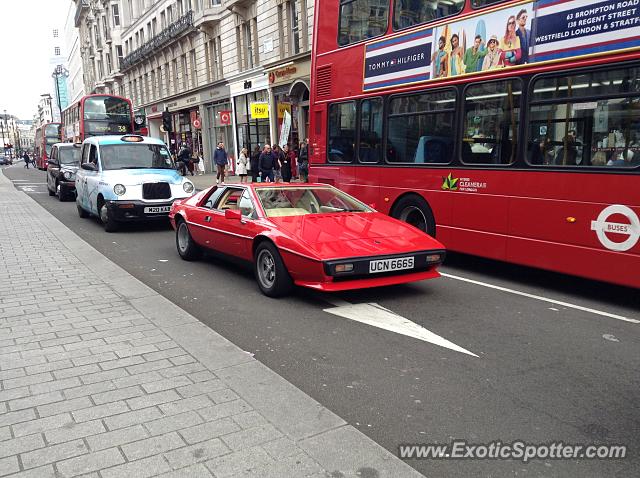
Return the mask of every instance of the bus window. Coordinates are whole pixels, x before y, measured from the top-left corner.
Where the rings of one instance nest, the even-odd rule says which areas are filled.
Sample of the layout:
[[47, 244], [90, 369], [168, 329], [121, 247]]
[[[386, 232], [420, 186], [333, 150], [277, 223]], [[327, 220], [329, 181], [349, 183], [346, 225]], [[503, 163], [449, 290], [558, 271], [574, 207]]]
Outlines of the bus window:
[[389, 112], [386, 151], [386, 160], [391, 163], [449, 163], [452, 158], [454, 141], [455, 91], [451, 89], [405, 96], [391, 98]]
[[378, 163], [382, 157], [382, 136], [383, 114], [383, 101], [381, 98], [365, 99], [361, 103], [359, 150], [358, 156], [361, 163]]
[[529, 149], [527, 159], [530, 164], [552, 166], [607, 166], [615, 168], [630, 168], [640, 165], [640, 125], [636, 119], [640, 104], [640, 83], [638, 79], [639, 69], [601, 71], [569, 76], [538, 78], [534, 84], [528, 125]]
[[386, 32], [387, 27], [389, 4], [388, 0], [340, 0], [340, 12], [338, 42], [340, 46], [346, 45], [370, 38], [382, 35]]
[[354, 151], [356, 124], [356, 109], [355, 102], [340, 103], [331, 105], [329, 109], [328, 148], [328, 159], [332, 162], [352, 162], [354, 158]]
[[397, 30], [406, 28], [456, 14], [461, 11], [464, 5], [464, 0], [437, 0], [429, 2], [422, 0], [395, 0], [394, 5], [394, 29]]
[[517, 138], [522, 92], [521, 81], [516, 79], [471, 85], [465, 90], [464, 136], [461, 153], [462, 161], [468, 164], [481, 164], [506, 165], [510, 164], [515, 160], [517, 148]]

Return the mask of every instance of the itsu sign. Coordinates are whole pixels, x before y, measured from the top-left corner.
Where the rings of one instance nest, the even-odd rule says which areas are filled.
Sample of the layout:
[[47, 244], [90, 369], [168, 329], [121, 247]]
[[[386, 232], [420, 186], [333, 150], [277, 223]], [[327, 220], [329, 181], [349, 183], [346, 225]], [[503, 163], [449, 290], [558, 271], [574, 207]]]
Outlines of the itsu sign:
[[633, 248], [638, 242], [640, 238], [640, 220], [634, 211], [626, 206], [617, 204], [609, 206], [602, 210], [597, 219], [591, 222], [591, 230], [595, 231], [598, 238], [602, 245], [609, 250], [621, 252], [627, 251]]

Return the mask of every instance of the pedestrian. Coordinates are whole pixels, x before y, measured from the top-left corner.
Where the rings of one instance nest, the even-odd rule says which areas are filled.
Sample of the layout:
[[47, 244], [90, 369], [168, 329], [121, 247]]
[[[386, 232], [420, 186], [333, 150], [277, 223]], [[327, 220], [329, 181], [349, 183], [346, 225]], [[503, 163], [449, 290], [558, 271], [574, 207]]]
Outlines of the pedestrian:
[[192, 176], [194, 175], [193, 168], [193, 164], [191, 161], [191, 151], [187, 144], [183, 142], [180, 148], [178, 155], [178, 160], [184, 164], [183, 171], [183, 175], [186, 176], [188, 170]]
[[255, 148], [250, 160], [250, 170], [253, 183], [258, 182], [259, 170], [259, 160], [261, 153], [259, 145], [255, 147]]
[[290, 183], [292, 178], [292, 162], [295, 161], [295, 157], [292, 159], [293, 152], [289, 150], [288, 144], [285, 144], [283, 148], [281, 159], [281, 175], [283, 182]]
[[263, 182], [274, 182], [274, 171], [276, 167], [276, 158], [271, 149], [270, 145], [266, 144], [259, 158], [259, 166], [260, 174]]
[[307, 183], [308, 181], [309, 162], [308, 159], [308, 137], [301, 144], [300, 149], [300, 153], [298, 163], [298, 171], [300, 178], [302, 182]]
[[276, 143], [272, 147], [272, 151], [274, 155], [275, 162], [274, 177], [274, 182], [278, 183], [282, 181], [282, 174], [281, 169], [284, 159], [284, 155], [280, 147]]
[[240, 154], [236, 163], [236, 173], [240, 178], [240, 183], [247, 183], [247, 166], [249, 161], [247, 157], [248, 153], [247, 148], [242, 148]]
[[216, 184], [224, 184], [225, 176], [225, 170], [227, 166], [228, 162], [228, 156], [226, 151], [224, 148], [224, 141], [219, 141], [216, 149], [214, 152], [214, 162], [216, 166], [217, 172], [216, 180]]
[[[25, 168], [29, 169], [29, 165], [31, 161], [29, 156], [27, 152], [25, 150], [23, 157], [23, 159], [25, 163]], [[34, 162], [34, 166], [35, 168], [35, 164]]]

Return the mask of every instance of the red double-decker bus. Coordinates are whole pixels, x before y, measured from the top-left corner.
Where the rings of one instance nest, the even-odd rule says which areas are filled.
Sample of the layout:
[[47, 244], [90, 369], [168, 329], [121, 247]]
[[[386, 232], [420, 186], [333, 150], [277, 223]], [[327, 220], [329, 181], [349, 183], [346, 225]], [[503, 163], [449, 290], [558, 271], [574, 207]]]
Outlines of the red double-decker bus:
[[63, 135], [65, 142], [81, 142], [87, 137], [100, 135], [133, 133], [134, 127], [132, 104], [129, 99], [112, 95], [95, 94], [85, 96], [65, 109], [62, 113]]
[[34, 151], [36, 167], [41, 170], [47, 170], [48, 158], [51, 152], [51, 149], [54, 144], [62, 141], [62, 127], [61, 123], [47, 123], [36, 129], [34, 141]]
[[312, 59], [310, 180], [334, 184], [380, 210], [437, 236], [450, 250], [640, 288], [640, 25], [635, 1], [540, 0], [536, 1], [455, 0], [424, 2], [405, 0], [316, 0]]

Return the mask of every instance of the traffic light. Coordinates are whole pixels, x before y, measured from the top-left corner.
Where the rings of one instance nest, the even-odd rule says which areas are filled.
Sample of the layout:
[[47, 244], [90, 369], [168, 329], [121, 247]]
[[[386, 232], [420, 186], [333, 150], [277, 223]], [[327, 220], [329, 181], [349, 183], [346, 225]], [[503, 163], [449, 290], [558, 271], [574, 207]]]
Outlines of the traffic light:
[[172, 116], [170, 112], [169, 111], [166, 111], [162, 112], [162, 119], [163, 127], [166, 132], [171, 132], [172, 130]]

